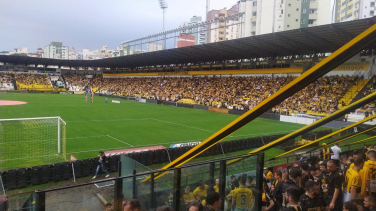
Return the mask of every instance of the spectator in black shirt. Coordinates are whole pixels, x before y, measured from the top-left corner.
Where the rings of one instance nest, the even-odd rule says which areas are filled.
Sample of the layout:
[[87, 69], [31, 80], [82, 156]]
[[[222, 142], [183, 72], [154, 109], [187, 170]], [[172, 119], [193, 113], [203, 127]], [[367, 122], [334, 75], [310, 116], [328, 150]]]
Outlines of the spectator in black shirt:
[[369, 195], [365, 197], [364, 200], [364, 205], [367, 209], [368, 207], [368, 211], [376, 211], [376, 200], [374, 196]]
[[236, 177], [237, 176], [233, 175], [232, 174], [231, 179], [228, 184], [228, 186], [230, 190], [234, 190], [235, 188], [235, 184], [234, 184], [236, 180]]
[[209, 193], [208, 194], [206, 198], [206, 206], [204, 207], [204, 211], [217, 211], [218, 209], [221, 205], [221, 201], [222, 201], [219, 194], [218, 193], [214, 191]]
[[187, 205], [187, 209], [185, 210], [190, 211], [203, 211], [204, 209], [203, 204], [202, 206], [201, 202], [197, 201], [193, 201], [191, 202]]
[[323, 196], [325, 196], [327, 191], [326, 188], [324, 191], [323, 186], [323, 185], [327, 185], [326, 184], [325, 176], [328, 172], [326, 167], [326, 163], [323, 162], [319, 165], [320, 173], [318, 176], [317, 181], [320, 187], [320, 191]]
[[318, 183], [317, 183], [313, 181], [308, 181], [305, 185], [306, 190], [306, 194], [301, 195], [300, 200], [300, 205], [302, 209], [302, 211], [316, 211], [327, 210], [327, 204], [325, 200], [320, 194], [320, 189]]
[[[308, 172], [309, 166], [308, 162], [303, 162], [299, 165], [301, 172], [302, 170], [302, 175], [304, 174], [308, 175], [309, 178], [312, 182], [314, 179], [314, 177]], [[305, 184], [304, 182], [303, 186]]]
[[313, 181], [317, 181], [317, 176], [318, 178], [317, 172], [317, 168], [314, 166], [313, 166], [309, 168], [309, 171], [308, 171], [313, 178], [312, 182]]
[[364, 201], [361, 199], [354, 199], [350, 201], [354, 202], [356, 204], [358, 211], [365, 211], [366, 210], [364, 206]]
[[343, 198], [341, 189], [342, 187], [342, 178], [339, 173], [337, 169], [337, 167], [334, 161], [330, 160], [327, 163], [327, 168], [329, 172], [330, 173], [326, 175], [327, 189], [326, 200], [329, 205], [329, 209], [335, 211], [340, 211], [343, 209], [342, 204], [342, 200]]
[[322, 146], [322, 148], [319, 155], [319, 159], [322, 161], [327, 160], [329, 160], [334, 153], [333, 152], [330, 148], [328, 148], [326, 143], [323, 143]]
[[300, 191], [298, 189], [294, 188], [290, 188], [286, 190], [287, 199], [289, 204], [289, 206], [282, 211], [302, 211], [302, 209], [299, 205]]
[[100, 169], [101, 167], [102, 169], [106, 174], [105, 178], [106, 177], [109, 177], [109, 172], [107, 170], [105, 165], [108, 163], [107, 158], [103, 151], [100, 151], [99, 154], [99, 162], [96, 170], [95, 175], [92, 179], [95, 179], [96, 178], [98, 173]]
[[277, 182], [275, 185], [273, 192], [273, 198], [274, 198], [276, 202], [275, 211], [279, 211], [282, 205], [283, 199], [282, 192], [282, 188], [284, 181], [283, 183], [282, 177], [282, 173], [281, 171], [277, 171], [275, 174], [275, 178]]
[[300, 191], [300, 195], [304, 194], [304, 188], [301, 187], [300, 184], [302, 176], [302, 174], [300, 170], [296, 168], [292, 168], [290, 172], [290, 176], [292, 180], [295, 184], [297, 189]]
[[343, 211], [358, 211], [358, 209], [355, 203], [351, 202], [352, 201], [348, 201], [344, 203], [343, 206]]

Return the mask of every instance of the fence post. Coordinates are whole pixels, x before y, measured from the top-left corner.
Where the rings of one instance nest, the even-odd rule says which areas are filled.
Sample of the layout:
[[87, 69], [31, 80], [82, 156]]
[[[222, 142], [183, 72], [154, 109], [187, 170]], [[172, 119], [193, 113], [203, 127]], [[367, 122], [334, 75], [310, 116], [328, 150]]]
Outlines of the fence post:
[[175, 168], [174, 171], [174, 180], [173, 197], [173, 210], [180, 210], [180, 205], [181, 191], [181, 168]]
[[220, 163], [219, 184], [219, 192], [220, 196], [222, 199], [221, 206], [221, 210], [224, 210], [224, 204], [225, 200], [224, 200], [226, 196], [225, 197], [226, 181], [226, 172], [227, 174], [226, 160], [221, 160]]
[[137, 199], [137, 193], [136, 189], [137, 191], [136, 182], [136, 175], [135, 177], [136, 173], [136, 171], [134, 168], [133, 172], [133, 176], [132, 191], [133, 199]]
[[37, 192], [37, 197], [38, 195], [37, 200], [38, 200], [37, 204], [37, 210], [40, 211], [45, 211], [45, 192]]
[[262, 209], [262, 199], [263, 181], [264, 177], [263, 179], [264, 158], [264, 153], [262, 153], [257, 155], [257, 159], [256, 178], [256, 190], [257, 190], [261, 191], [257, 194], [254, 195], [256, 195], [255, 202], [255, 210], [257, 211], [261, 211]]
[[155, 199], [154, 184], [154, 177], [155, 177], [154, 173], [151, 174], [150, 185], [150, 208], [153, 209], [155, 208]]
[[[122, 184], [122, 179], [117, 179], [115, 180], [114, 201], [114, 210], [117, 211], [121, 211], [122, 209], [122, 205], [123, 197], [122, 188], [123, 182]], [[118, 177], [121, 177], [121, 161], [118, 161]]]
[[215, 163], [213, 162], [211, 162], [209, 168], [209, 178], [210, 178], [209, 182], [211, 186], [214, 186], [215, 184], [214, 175], [215, 167]]

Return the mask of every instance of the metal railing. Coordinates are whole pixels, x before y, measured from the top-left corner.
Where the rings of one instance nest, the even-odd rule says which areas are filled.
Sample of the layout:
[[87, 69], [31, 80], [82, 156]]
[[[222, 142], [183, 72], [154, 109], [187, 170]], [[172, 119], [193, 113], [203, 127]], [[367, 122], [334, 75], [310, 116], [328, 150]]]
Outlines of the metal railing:
[[[53, 208], [61, 210], [104, 210], [104, 206], [108, 203], [112, 204], [115, 211], [122, 210], [122, 204], [124, 196], [128, 196], [125, 200], [138, 199], [143, 210], [153, 210], [162, 205], [168, 204], [173, 207], [173, 210], [185, 210], [185, 204], [183, 198], [184, 190], [187, 185], [196, 188], [201, 180], [208, 181], [209, 187], [213, 187], [215, 179], [219, 179], [219, 194], [223, 200], [225, 197], [225, 190], [232, 174], [238, 176], [244, 173], [254, 176], [257, 185], [256, 190], [262, 190], [262, 186], [264, 161], [264, 153], [260, 153], [252, 155], [239, 155], [187, 164], [181, 167], [163, 170], [158, 170], [139, 173], [133, 168], [133, 174], [129, 175], [117, 175], [119, 177], [93, 181], [75, 185], [44, 190], [39, 190], [32, 193], [16, 194], [12, 196], [8, 196], [11, 202], [9, 210], [49, 210]], [[261, 210], [261, 193], [255, 193], [256, 198], [255, 203], [256, 210]], [[244, 159], [236, 165], [226, 166], [226, 161], [242, 157]], [[160, 178], [155, 179], [156, 175], [165, 172], [169, 172]], [[121, 161], [118, 162], [119, 168], [122, 168]], [[224, 210], [224, 200], [222, 201], [222, 210]], [[150, 176], [149, 182], [144, 180]]]

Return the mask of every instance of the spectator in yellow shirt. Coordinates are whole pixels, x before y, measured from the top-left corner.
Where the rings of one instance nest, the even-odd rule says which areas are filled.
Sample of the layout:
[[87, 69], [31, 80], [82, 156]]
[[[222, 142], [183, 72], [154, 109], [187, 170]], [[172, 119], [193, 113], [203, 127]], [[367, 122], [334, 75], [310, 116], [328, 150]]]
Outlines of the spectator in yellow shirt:
[[269, 171], [268, 167], [264, 167], [264, 176], [267, 182], [268, 183], [269, 183], [273, 176], [272, 172], [270, 171]]
[[207, 186], [205, 182], [206, 181], [201, 180], [200, 182], [200, 186], [196, 188], [193, 192], [193, 194], [196, 200], [203, 201], [201, 200], [207, 196], [207, 194], [208, 184]]

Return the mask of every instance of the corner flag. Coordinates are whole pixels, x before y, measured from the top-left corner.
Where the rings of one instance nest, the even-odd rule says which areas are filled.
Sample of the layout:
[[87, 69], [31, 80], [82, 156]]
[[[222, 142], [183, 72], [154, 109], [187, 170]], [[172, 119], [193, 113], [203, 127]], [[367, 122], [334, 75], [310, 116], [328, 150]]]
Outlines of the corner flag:
[[76, 182], [75, 175], [74, 167], [74, 163], [71, 161], [77, 161], [78, 159], [71, 154], [70, 159], [70, 160], [72, 163], [71, 162], [72, 168], [73, 178], [74, 182]]
[[70, 161], [75, 161], [79, 159], [75, 158], [72, 154], [70, 157]]

